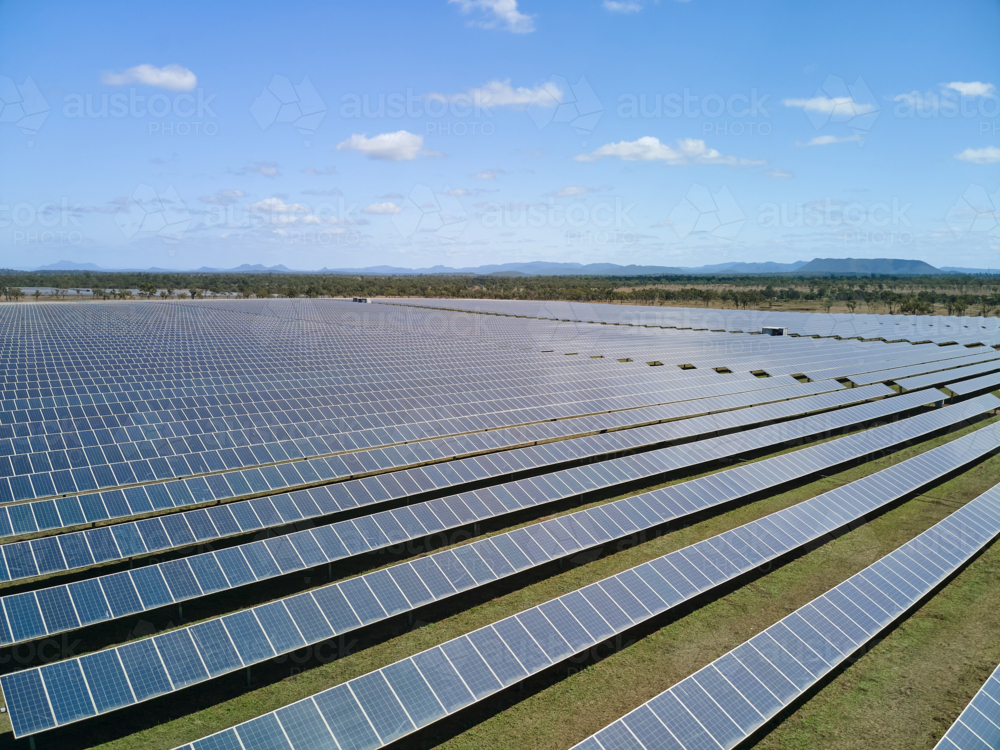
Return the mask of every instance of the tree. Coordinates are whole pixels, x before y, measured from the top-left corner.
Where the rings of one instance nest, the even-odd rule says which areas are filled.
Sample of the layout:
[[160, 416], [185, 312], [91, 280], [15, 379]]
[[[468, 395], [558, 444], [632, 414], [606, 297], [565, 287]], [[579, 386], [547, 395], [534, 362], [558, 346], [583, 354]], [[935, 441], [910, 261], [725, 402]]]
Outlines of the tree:
[[41, 294], [40, 290], [36, 289], [32, 296], [34, 296], [36, 301], [38, 301], [41, 295]]
[[850, 313], [854, 313], [857, 306], [857, 301], [852, 298], [848, 298], [845, 303]]

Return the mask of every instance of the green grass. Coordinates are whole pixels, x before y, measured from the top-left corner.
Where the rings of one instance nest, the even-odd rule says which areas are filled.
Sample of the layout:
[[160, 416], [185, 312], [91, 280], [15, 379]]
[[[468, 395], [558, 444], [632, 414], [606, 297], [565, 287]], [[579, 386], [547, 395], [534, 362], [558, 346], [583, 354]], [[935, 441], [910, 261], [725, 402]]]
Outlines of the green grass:
[[[565, 748], [589, 735], [918, 534], [996, 482], [1000, 472], [1000, 457], [995, 457], [733, 591], [671, 621], [596, 661], [573, 661], [528, 683], [526, 692], [507, 691], [428, 735], [419, 735], [411, 745], [456, 748]], [[122, 750], [171, 748], [267, 712], [580, 587], [844, 484], [983, 426], [976, 425], [704, 519], [637, 544], [622, 543], [610, 554], [578, 564], [569, 563], [555, 574], [526, 576], [484, 600], [464, 596], [455, 604], [429, 611], [433, 622], [409, 629], [401, 618], [361, 631], [351, 652], [334, 661], [292, 674], [293, 662], [263, 668], [269, 678], [283, 677], [247, 689], [242, 672], [132, 711], [82, 724], [77, 732], [38, 738], [38, 749], [67, 745]], [[768, 748], [845, 747], [930, 747], [1000, 659], [1000, 646], [991, 645], [990, 634], [1000, 633], [1000, 609], [994, 583], [1000, 566], [1000, 549], [988, 551], [917, 613], [773, 730], [759, 745]], [[4, 715], [0, 738], [12, 743], [8, 719]], [[212, 704], [205, 707], [189, 697], [200, 692]]]

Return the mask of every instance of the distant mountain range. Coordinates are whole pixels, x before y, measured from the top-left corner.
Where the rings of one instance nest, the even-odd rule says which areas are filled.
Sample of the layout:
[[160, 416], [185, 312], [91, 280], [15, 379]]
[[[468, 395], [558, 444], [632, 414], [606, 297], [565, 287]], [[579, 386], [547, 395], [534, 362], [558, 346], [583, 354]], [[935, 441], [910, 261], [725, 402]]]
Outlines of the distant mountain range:
[[1000, 273], [1000, 270], [947, 267], [939, 269], [919, 260], [892, 259], [817, 259], [810, 261], [798, 261], [791, 263], [762, 262], [758, 263], [733, 262], [697, 267], [678, 267], [635, 265], [624, 266], [611, 263], [581, 264], [537, 261], [526, 263], [511, 263], [457, 268], [440, 265], [415, 269], [384, 265], [361, 268], [324, 268], [313, 271], [291, 269], [283, 265], [267, 267], [261, 264], [244, 264], [234, 268], [224, 269], [204, 266], [197, 269], [183, 270], [152, 267], [145, 269], [106, 269], [91, 263], [81, 263], [65, 260], [30, 270], [41, 271], [64, 271], [178, 273], [300, 273], [323, 274], [400, 275], [425, 274], [466, 274], [502, 276], [553, 275], [609, 275], [624, 276], [647, 275], [722, 274], [759, 274], [796, 273], [812, 275], [821, 274], [859, 274], [910, 275], [952, 273], [973, 274]]

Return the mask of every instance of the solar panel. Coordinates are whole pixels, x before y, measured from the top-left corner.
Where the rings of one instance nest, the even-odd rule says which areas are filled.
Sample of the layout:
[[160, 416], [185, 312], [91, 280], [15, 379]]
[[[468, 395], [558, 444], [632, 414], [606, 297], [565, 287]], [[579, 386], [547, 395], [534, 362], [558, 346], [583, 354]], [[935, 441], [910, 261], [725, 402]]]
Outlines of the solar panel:
[[[284, 728], [287, 716], [311, 716], [307, 737], [329, 743], [331, 734], [342, 746], [351, 736], [340, 724], [321, 721], [347, 712], [374, 732], [365, 736], [366, 747], [381, 747], [418, 728], [425, 727], [644, 620], [845, 525], [1000, 446], [1000, 429], [995, 424], [850, 484], [565, 595], [231, 729], [183, 747], [192, 750], [205, 742], [222, 742], [257, 722], [272, 721]], [[672, 737], [696, 747], [731, 746], [796, 697], [821, 675], [809, 670], [832, 669], [830, 662], [804, 658], [802, 646], [785, 652], [780, 640], [751, 639], [747, 657], [740, 653], [746, 644], [680, 684], [667, 692], [577, 746], [586, 748], [661, 747], [665, 737], [663, 719], [672, 712], [700, 711], [697, 724], [678, 725]], [[958, 546], [965, 560], [1000, 531], [1000, 485], [901, 548], [933, 554], [922, 540], [929, 540], [940, 549]], [[812, 604], [818, 617], [834, 617], [824, 625], [809, 612], [807, 616], [833, 638], [832, 622], [849, 629], [848, 618], [837, 613], [845, 606], [858, 619], [879, 611], [882, 619], [855, 635], [868, 638], [907, 608], [882, 592], [867, 581], [852, 589], [859, 574]], [[378, 726], [385, 709], [385, 693], [371, 697], [365, 686], [384, 683], [392, 689], [391, 709], [411, 716], [412, 724]], [[763, 529], [766, 520], [799, 536], [783, 545]], [[725, 720], [727, 710], [741, 720], [733, 725]], [[863, 608], [850, 610], [851, 598], [864, 602]], [[887, 495], [880, 489], [887, 485], [897, 488]], [[690, 582], [696, 574], [704, 582], [699, 586]], [[293, 745], [294, 750], [307, 750], [310, 744]], [[806, 516], [816, 520], [803, 527]], [[730, 571], [721, 574], [720, 563]], [[835, 652], [841, 658], [851, 653]]]
[[[464, 553], [448, 550], [388, 569], [216, 619], [228, 633], [241, 661], [230, 661], [231, 670], [304, 646], [303, 627], [296, 626], [293, 612], [313, 612], [316, 605], [336, 635], [395, 614], [402, 606], [417, 607], [425, 601], [407, 599], [415, 589], [398, 583], [394, 572], [411, 571], [434, 592], [433, 598], [443, 598], [509, 573], [549, 561], [607, 541], [687, 513], [670, 510], [670, 487], [469, 544]], [[539, 608], [551, 620], [558, 602], [582, 625], [586, 647], [656, 613], [825, 534], [1000, 446], [1000, 427], [988, 427], [841, 488], [742, 527], [745, 537], [733, 531], [671, 554], [615, 578], [631, 592], [638, 577], [662, 600], [659, 609], [631, 608], [615, 592], [622, 593], [615, 582], [566, 595]], [[522, 664], [499, 649], [505, 668], [492, 658], [480, 665], [472, 654], [483, 654], [476, 645], [478, 638], [504, 643], [492, 625], [480, 637], [473, 634], [441, 647], [450, 663], [463, 662], [469, 669], [458, 673], [481, 686], [471, 692], [478, 699], [521, 677], [490, 683], [489, 674], [511, 676], [512, 663]], [[181, 628], [166, 643], [162, 635], [115, 649], [134, 649], [145, 642], [150, 654], [158, 653], [169, 671], [182, 676], [180, 687], [208, 678], [199, 665], [206, 663], [195, 641], [181, 634], [193, 628]], [[67, 723], [52, 714], [47, 722], [11, 716], [18, 737]], [[595, 519], [601, 510], [608, 519], [622, 519], [615, 532], [605, 533]], [[486, 561], [499, 556], [506, 564], [495, 572]], [[521, 550], [520, 558], [504, 553], [511, 548]], [[630, 522], [624, 508], [630, 508], [638, 522]], [[996, 398], [984, 397], [985, 405], [996, 405]], [[149, 696], [171, 691], [166, 685]], [[891, 493], [882, 489], [886, 484], [895, 488]], [[776, 457], [783, 460], [797, 453]]]
[[[713, 742], [728, 748], [743, 740], [851, 656], [857, 650], [894, 621], [1000, 534], [1000, 486], [996, 486], [893, 552], [599, 732], [575, 747], [604, 749], [621, 746], [620, 738], [631, 740], [635, 748], [661, 747], [652, 736], [667, 733], [681, 747], [702, 747]], [[959, 743], [947, 736], [938, 747], [986, 747], [961, 719], [953, 728]], [[995, 725], [974, 711], [969, 719], [992, 738], [1000, 734]]]
[[1000, 668], [993, 672], [935, 747], [935, 750], [986, 750], [997, 746], [1000, 741]]
[[[791, 379], [754, 379], [746, 385], [720, 384], [692, 392], [674, 389], [670, 393], [671, 402], [650, 407], [641, 406], [611, 413], [491, 430], [481, 436], [467, 436], [460, 442], [453, 438], [427, 439], [416, 445], [402, 446], [391, 455], [380, 448], [296, 462], [278, 469], [293, 473], [283, 478], [275, 476], [275, 484], [267, 483], [259, 468], [129, 488], [27, 503], [0, 509], [0, 537], [53, 532], [102, 520], [155, 513], [205, 502], [223, 502], [242, 496], [289, 486], [308, 486], [326, 480], [347, 478], [377, 470], [393, 469], [531, 444], [539, 441], [623, 428], [839, 389], [839, 385], [800, 384]], [[259, 460], [251, 455], [244, 463], [255, 463]], [[36, 481], [29, 475], [18, 479]], [[325, 444], [322, 453], [334, 446]], [[721, 390], [727, 395], [713, 395]]]
[[[440, 468], [430, 466], [400, 472], [391, 496], [382, 485], [394, 476], [350, 481], [310, 491], [230, 503], [225, 506], [170, 515], [164, 517], [62, 535], [55, 540], [37, 540], [0, 546], [7, 569], [0, 568], [0, 579], [13, 580], [41, 575], [37, 562], [46, 546], [54, 547], [46, 573], [70, 570], [73, 562], [83, 567], [186, 546], [268, 527], [274, 527], [413, 494], [400, 480], [409, 480], [422, 490], [451, 488], [484, 476], [499, 478], [516, 471], [563, 463], [568, 457], [550, 454], [548, 444], [513, 450], [501, 455], [499, 463], [477, 458], [460, 459]], [[614, 452], [652, 446], [665, 442], [702, 435], [882, 396], [892, 391], [880, 385], [864, 389], [846, 389], [839, 392], [738, 410], [729, 416], [713, 415], [565, 441], [563, 446], [578, 453], [573, 459], [601, 457]], [[801, 424], [793, 437], [803, 437], [818, 429], [826, 430], [866, 420], [916, 407], [921, 398], [905, 400], [889, 400], [871, 410], [857, 411], [855, 406], [838, 413], [834, 423], [816, 417]], [[742, 432], [757, 448], [788, 439], [772, 430], [762, 433]], [[449, 480], [440, 471], [467, 465], [480, 467], [480, 474], [463, 480], [456, 474]], [[631, 479], [658, 474], [664, 471], [648, 467]], [[719, 455], [717, 438], [703, 443]], [[616, 464], [632, 464], [637, 459], [617, 459]], [[684, 448], [681, 452], [686, 456], [694, 449]], [[377, 499], [371, 492], [376, 488], [381, 494]], [[690, 464], [690, 459], [673, 467]], [[603, 481], [601, 487], [615, 482]]]

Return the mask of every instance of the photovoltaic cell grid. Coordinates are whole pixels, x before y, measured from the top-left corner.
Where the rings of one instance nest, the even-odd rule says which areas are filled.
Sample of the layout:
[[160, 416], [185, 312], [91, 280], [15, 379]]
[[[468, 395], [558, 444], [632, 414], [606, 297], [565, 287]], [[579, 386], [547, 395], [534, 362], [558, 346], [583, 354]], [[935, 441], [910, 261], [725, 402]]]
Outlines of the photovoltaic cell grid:
[[997, 318], [946, 316], [928, 316], [800, 313], [777, 311], [734, 311], [676, 307], [662, 308], [591, 303], [441, 299], [427, 299], [384, 303], [420, 307], [485, 312], [564, 320], [733, 331], [759, 331], [761, 326], [787, 327], [790, 333], [805, 336], [875, 339], [898, 341], [995, 345], [1000, 343], [1000, 331]]
[[[406, 327], [412, 311], [384, 307], [381, 313], [391, 326], [370, 325], [373, 311], [367, 311], [365, 326], [344, 326], [354, 316], [348, 303], [312, 303], [182, 306], [171, 304], [44, 310], [10, 309], [0, 315], [0, 326], [17, 332], [0, 356], [2, 393], [20, 397], [0, 402], [0, 457], [21, 456], [11, 468], [14, 476], [58, 471], [59, 493], [95, 489], [101, 481], [119, 484], [130, 476], [196, 474], [213, 460], [227, 467], [261, 464], [261, 459], [235, 448], [271, 444], [276, 455], [262, 461], [283, 460], [286, 453], [312, 455], [320, 433], [305, 426], [317, 418], [336, 445], [317, 449], [322, 453], [414, 439], [411, 431], [435, 435], [496, 427], [496, 412], [523, 412], [522, 419], [553, 418], [541, 407], [566, 409], [562, 403], [594, 401], [591, 389], [604, 385], [614, 397], [643, 392], [643, 386], [691, 376], [675, 369], [630, 371], [595, 360], [573, 360], [511, 349], [486, 351], [446, 329], [421, 336]], [[285, 312], [321, 319], [324, 324], [289, 328], [252, 311]], [[281, 334], [302, 345], [275, 363], [272, 350], [284, 344]], [[155, 348], [158, 337], [172, 326], [183, 330], [169, 337], [169, 358]], [[520, 330], [483, 331], [484, 339], [517, 340]], [[104, 322], [102, 317], [134, 316], [130, 326]], [[31, 482], [17, 481], [14, 492], [38, 494]], [[106, 358], [88, 361], [108, 344], [119, 344]], [[447, 369], [433, 359], [437, 350], [447, 352]], [[150, 374], [155, 390], [134, 390]], [[372, 344], [386, 334], [391, 351]], [[131, 348], [118, 341], [125, 333], [134, 340]], [[38, 464], [45, 471], [31, 472], [25, 462]], [[179, 455], [198, 455], [197, 466]], [[106, 468], [92, 472], [90, 462]], [[278, 366], [260, 369], [261, 361]], [[73, 477], [78, 469], [83, 487]], [[225, 377], [199, 378], [200, 373]]]
[[1000, 388], [1000, 373], [988, 375], [957, 383], [948, 384], [947, 389], [957, 395], [962, 396], [984, 390], [995, 390]]
[[[0, 678], [9, 706], [25, 703], [22, 694], [46, 695], [53, 709], [46, 714], [35, 702], [36, 714], [12, 715], [18, 736], [39, 732], [179, 689], [307, 645], [515, 572], [693, 511], [678, 502], [687, 496], [680, 485], [613, 504], [566, 516], [573, 521], [540, 524], [330, 586], [109, 650], [101, 654], [117, 653], [124, 670], [115, 680], [132, 685], [133, 701], [123, 689], [119, 701], [102, 708], [81, 698], [104, 689], [106, 675], [88, 675], [85, 656], [64, 662], [58, 674], [43, 666]], [[609, 584], [596, 585], [574, 594], [561, 597], [571, 614], [552, 615], [553, 602], [539, 606], [566, 645], [577, 646], [560, 657], [568, 656], [720, 582], [757, 566], [764, 549], [772, 558], [851, 521], [850, 498], [855, 498], [864, 514], [1000, 446], [1000, 427], [984, 429], [848, 486], [832, 492], [743, 527], [750, 533], [734, 547], [694, 547], [666, 556], [667, 568], [653, 568], [673, 586], [674, 599], [655, 610], [641, 604], [642, 618], [627, 614], [628, 591]], [[487, 640], [479, 647], [476, 633], [440, 649], [469, 655], [480, 649], [468, 675], [455, 665], [466, 682], [483, 679], [491, 688], [475, 695], [477, 700], [508, 684], [486, 676], [504, 671], [518, 680], [531, 673], [507, 646], [499, 624], [476, 632]], [[753, 465], [727, 471], [737, 496], [764, 489], [772, 480], [739, 481]], [[150, 673], [128, 673], [126, 663], [135, 649], [146, 649], [145, 669], [162, 675], [151, 690], [143, 686]], [[912, 436], [927, 428], [918, 422], [939, 415], [940, 411], [908, 419]], [[61, 712], [55, 706], [66, 703], [81, 704], [80, 710]], [[748, 546], [756, 548], [755, 557], [735, 550]], [[981, 401], [995, 408], [998, 400], [989, 395]], [[577, 642], [571, 634], [574, 626], [585, 640]], [[493, 663], [493, 652], [504, 662], [510, 654], [511, 663]], [[824, 449], [857, 436], [814, 447]], [[553, 662], [549, 659], [538, 663], [538, 670]], [[760, 463], [793, 457], [795, 452]]]
[[985, 374], [1000, 372], [1000, 353], [998, 359], [947, 370], [940, 372], [901, 379], [895, 379], [896, 384], [905, 390], [913, 390], [926, 387], [943, 385]]
[[[378, 430], [371, 440], [362, 434], [343, 435], [330, 432], [331, 426], [295, 419], [295, 412], [289, 409], [258, 425], [239, 428], [240, 420], [234, 416], [206, 430], [183, 418], [162, 429], [147, 424], [148, 430], [118, 428], [79, 432], [74, 420], [61, 419], [71, 425], [73, 432], [0, 440], [0, 502], [13, 502], [216, 472], [280, 463], [378, 445], [388, 445], [443, 435], [463, 433], [661, 403], [674, 398], [695, 398], [742, 390], [739, 381], [746, 381], [746, 390], [778, 385], [754, 383], [752, 377], [718, 378], [710, 385], [702, 374], [687, 381], [665, 382], [630, 387], [621, 381], [613, 384], [615, 395], [595, 385], [549, 398], [533, 388], [517, 399], [491, 401], [488, 407], [443, 403], [438, 410], [464, 413], [462, 420], [418, 421], [420, 408], [404, 409], [390, 430]], [[40, 411], [39, 429], [57, 428], [60, 423], [59, 410]], [[677, 393], [680, 385], [690, 383], [690, 393]], [[252, 483], [257, 473], [244, 477]], [[140, 417], [127, 417], [134, 423]]]
[[[882, 386], [872, 386], [714, 415], [520, 449], [494, 458], [470, 458], [436, 467], [408, 470], [398, 475], [388, 475], [208, 508], [57, 536], [0, 546], [0, 579], [11, 581], [107, 563], [324, 516], [341, 510], [366, 506], [414, 494], [415, 490], [459, 486], [470, 481], [622, 451], [679, 438], [729, 429], [882, 395], [892, 391]], [[533, 502], [551, 501], [684, 468], [921, 407], [924, 396], [915, 393], [739, 433], [666, 448], [556, 472], [546, 477], [509, 482], [510, 500], [500, 505], [508, 511], [526, 506], [525, 497]], [[388, 534], [357, 519], [336, 525], [353, 555], [368, 550], [377, 539], [397, 537], [396, 529], [415, 527], [404, 511], [390, 511], [375, 518], [389, 526]], [[480, 518], [453, 497], [428, 504], [449, 519]], [[421, 524], [436, 531], [439, 523]]]
[[1000, 745], [1000, 668], [994, 671], [937, 745], [934, 750], [992, 750]]
[[[802, 694], [930, 592], [1000, 533], [1000, 487], [994, 487], [901, 547], [694, 674], [576, 746], [582, 750], [607, 750], [620, 747], [653, 748], [733, 747]], [[980, 731], [988, 730], [991, 722], [979, 722]], [[985, 744], [968, 747], [993, 747]]]
[[[593, 465], [582, 471], [549, 474], [545, 486], [558, 489], [559, 495], [541, 494], [537, 482], [510, 483], [295, 533], [177, 560], [70, 584], [0, 598], [0, 646], [25, 641], [175, 603], [337, 560], [559, 499], [633, 478], [634, 465], [622, 460], [623, 472], [611, 472], [609, 466]], [[849, 440], [844, 448], [839, 444], [792, 459], [767, 460], [751, 481], [744, 469], [732, 469], [713, 476], [712, 482], [701, 478], [650, 495], [682, 515], [692, 512], [692, 497], [698, 498], [697, 510], [717, 504], [828, 468], [871, 448]], [[631, 532], [635, 523], [646, 519], [643, 511], [633, 509], [628, 499], [593, 511], [593, 523], [613, 533], [621, 529]], [[882, 428], [890, 442], [941, 426], [941, 419], [937, 416], [919, 418], [894, 436]], [[699, 462], [718, 455], [695, 443], [690, 461]], [[945, 416], [948, 421], [967, 419], [970, 412], [951, 409]], [[775, 436], [771, 432], [760, 439], [774, 444]], [[654, 516], [659, 523], [678, 516], [663, 517], [659, 513]], [[793, 433], [800, 436], [807, 433], [800, 427]], [[995, 400], [985, 399], [986, 406], [995, 405]], [[852, 388], [847, 394], [865, 390]]]
[[[372, 748], [382, 747], [662, 612], [841, 527], [1000, 446], [1000, 429], [993, 425], [877, 473], [754, 522], [641, 565], [275, 711], [185, 746], [185, 750], [204, 750], [239, 742], [270, 726], [281, 739], [273, 746], [289, 750], [305, 750], [335, 740], [341, 747]], [[881, 585], [846, 583], [826, 595], [809, 624], [823, 619], [827, 626], [812, 635], [819, 641], [860, 615], [850, 600], [863, 591], [870, 597], [860, 609], [874, 608], [882, 619], [864, 621], [868, 638], [909, 606], [899, 600], [920, 595], [947, 573], [1000, 531], [1000, 494], [995, 488], [902, 548], [867, 570], [879, 570]], [[698, 695], [697, 707], [711, 707], [708, 719], [739, 697], [730, 710], [735, 718], [747, 718], [743, 737], [764, 721], [763, 707], [773, 714], [850, 652], [842, 635], [814, 655], [814, 640], [802, 641], [781, 660], [774, 655], [783, 648], [771, 640], [771, 648], [754, 651], [755, 659], [728, 663], [681, 700]], [[679, 744], [659, 723], [651, 724], [641, 718], [650, 731], [633, 736], [631, 722], [623, 732], [614, 725], [601, 731], [609, 742], [600, 745], [593, 737], [580, 745], [591, 750], [638, 747], [732, 748], [734, 737], [687, 733]], [[913, 584], [899, 583], [894, 556], [920, 571], [912, 575]], [[780, 692], [770, 682], [786, 672]], [[689, 718], [687, 725], [716, 727], [698, 716], [699, 725]], [[933, 558], [932, 575], [918, 565]], [[757, 701], [742, 696], [759, 686]], [[713, 692], [714, 704], [701, 690]], [[749, 643], [768, 635], [777, 625]]]
[[[350, 303], [215, 303], [204, 305], [98, 305], [86, 310], [12, 308], [0, 315], [0, 325], [19, 334], [0, 355], [1, 377], [18, 398], [0, 402], [0, 501], [17, 501], [260, 465], [347, 450], [496, 427], [508, 424], [562, 416], [595, 403], [592, 381], [604, 381], [616, 399], [686, 375], [678, 370], [621, 374], [621, 368], [548, 358], [516, 350], [471, 350], [467, 336], [417, 335], [400, 341], [413, 315], [443, 314], [389, 306], [365, 309], [365, 325], [351, 329]], [[400, 348], [371, 366], [354, 368], [354, 376], [324, 377], [335, 364], [352, 361], [345, 353], [374, 350], [370, 340], [385, 334]], [[446, 369], [456, 377], [438, 378], [432, 390], [409, 392], [420, 374], [440, 374], [441, 366], [416, 371], [405, 355], [418, 347], [422, 364], [432, 349], [450, 353]], [[166, 338], [182, 365], [160, 361], [151, 354], [156, 341]], [[483, 325], [483, 338], [517, 340], [525, 325], [495, 330]], [[748, 370], [781, 362], [778, 352], [752, 355]], [[209, 373], [226, 377], [196, 378], [177, 389], [167, 370], [175, 370], [178, 378]], [[106, 349], [110, 343], [124, 348], [92, 361], [93, 349]], [[291, 370], [286, 357], [275, 363], [272, 348], [289, 355], [302, 366]], [[134, 391], [144, 376], [162, 388]], [[665, 360], [671, 347], [659, 337], [657, 357]], [[743, 337], [738, 349], [763, 347]], [[393, 382], [378, 382], [384, 371], [397, 373]], [[689, 331], [694, 340], [719, 335]], [[149, 342], [140, 323], [154, 327]], [[339, 355], [322, 360], [316, 355], [333, 350]], [[618, 332], [611, 341], [635, 340]], [[527, 377], [524, 388], [507, 386]], [[258, 360], [276, 366], [261, 369]], [[677, 352], [685, 357], [691, 345]]]
[[[428, 440], [413, 444], [367, 450], [347, 455], [318, 458], [239, 472], [224, 473], [175, 481], [26, 503], [0, 508], [0, 538], [42, 532], [50, 533], [84, 524], [148, 514], [206, 503], [224, 502], [247, 495], [394, 470], [419, 464], [447, 461], [465, 455], [493, 452], [530, 444], [599, 431], [617, 430], [633, 426], [824, 392], [843, 388], [819, 383], [801, 384], [791, 379], [770, 378], [763, 380], [753, 378], [753, 383], [743, 386], [726, 383], [698, 390], [706, 396], [697, 399], [685, 391], [674, 391], [670, 396], [687, 400], [616, 412]], [[426, 486], [422, 471], [412, 471], [419, 486]], [[481, 474], [478, 461], [470, 461], [473, 473]], [[492, 475], [492, 464], [487, 459], [485, 471]], [[738, 391], [721, 395], [706, 395], [720, 391]], [[389, 498], [405, 496], [401, 491]]]

